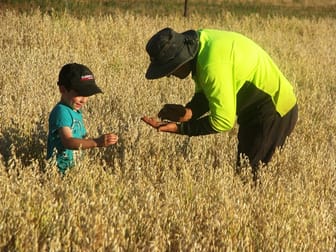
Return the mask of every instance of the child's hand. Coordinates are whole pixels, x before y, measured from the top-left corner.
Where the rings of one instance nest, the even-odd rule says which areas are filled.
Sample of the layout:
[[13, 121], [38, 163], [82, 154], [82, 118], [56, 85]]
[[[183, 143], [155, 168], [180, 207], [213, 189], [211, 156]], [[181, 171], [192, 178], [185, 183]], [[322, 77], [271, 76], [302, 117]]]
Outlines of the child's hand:
[[95, 140], [97, 144], [97, 147], [106, 147], [113, 144], [117, 143], [118, 139], [118, 136], [114, 134], [110, 133], [106, 134], [104, 134], [97, 138]]

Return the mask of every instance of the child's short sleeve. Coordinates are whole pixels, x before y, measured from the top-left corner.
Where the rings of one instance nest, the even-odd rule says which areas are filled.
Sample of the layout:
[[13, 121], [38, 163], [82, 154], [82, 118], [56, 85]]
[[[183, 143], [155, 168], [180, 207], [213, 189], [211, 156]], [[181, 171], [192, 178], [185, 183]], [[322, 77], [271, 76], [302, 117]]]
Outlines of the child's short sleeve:
[[50, 132], [53, 134], [60, 128], [65, 127], [70, 127], [71, 129], [73, 119], [72, 118], [72, 117], [68, 110], [63, 107], [65, 106], [57, 106], [51, 113], [49, 119]]

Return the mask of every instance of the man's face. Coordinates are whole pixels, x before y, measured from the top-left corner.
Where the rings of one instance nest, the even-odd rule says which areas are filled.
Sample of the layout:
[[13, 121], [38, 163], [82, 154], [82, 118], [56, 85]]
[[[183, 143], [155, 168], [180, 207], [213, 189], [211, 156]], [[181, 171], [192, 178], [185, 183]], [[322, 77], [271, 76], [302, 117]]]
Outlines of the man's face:
[[181, 79], [183, 79], [187, 77], [190, 73], [192, 69], [191, 66], [191, 61], [188, 62], [184, 64], [180, 67], [170, 74], [171, 75], [172, 75]]

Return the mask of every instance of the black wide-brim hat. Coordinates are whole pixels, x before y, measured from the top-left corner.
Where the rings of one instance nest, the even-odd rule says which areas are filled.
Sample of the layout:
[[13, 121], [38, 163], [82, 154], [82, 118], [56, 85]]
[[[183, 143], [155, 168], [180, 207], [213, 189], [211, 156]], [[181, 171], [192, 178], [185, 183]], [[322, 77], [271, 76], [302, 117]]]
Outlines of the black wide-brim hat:
[[198, 33], [194, 30], [189, 30], [182, 33], [176, 32], [172, 29], [168, 27], [161, 30], [154, 35], [148, 42], [146, 46], [146, 50], [150, 57], [151, 62], [149, 66], [145, 75], [147, 79], [157, 79], [169, 75], [184, 64], [193, 59], [196, 55], [198, 50], [199, 44]]

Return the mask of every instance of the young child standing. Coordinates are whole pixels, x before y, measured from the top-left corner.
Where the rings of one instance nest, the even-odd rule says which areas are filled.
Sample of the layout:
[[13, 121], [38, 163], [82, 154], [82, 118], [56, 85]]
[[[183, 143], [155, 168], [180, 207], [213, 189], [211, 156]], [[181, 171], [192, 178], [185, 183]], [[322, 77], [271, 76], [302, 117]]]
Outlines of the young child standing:
[[63, 66], [59, 74], [58, 86], [61, 94], [61, 99], [52, 110], [49, 116], [49, 130], [47, 146], [47, 160], [55, 156], [59, 171], [63, 173], [69, 168], [75, 165], [81, 155], [80, 150], [98, 147], [105, 147], [114, 144], [118, 141], [118, 136], [112, 133], [104, 134], [96, 138], [87, 138], [87, 132], [83, 122], [83, 118], [81, 109], [88, 102], [88, 97], [98, 93], [102, 93], [101, 89], [97, 86], [92, 72], [87, 66], [75, 63], [71, 63]]

